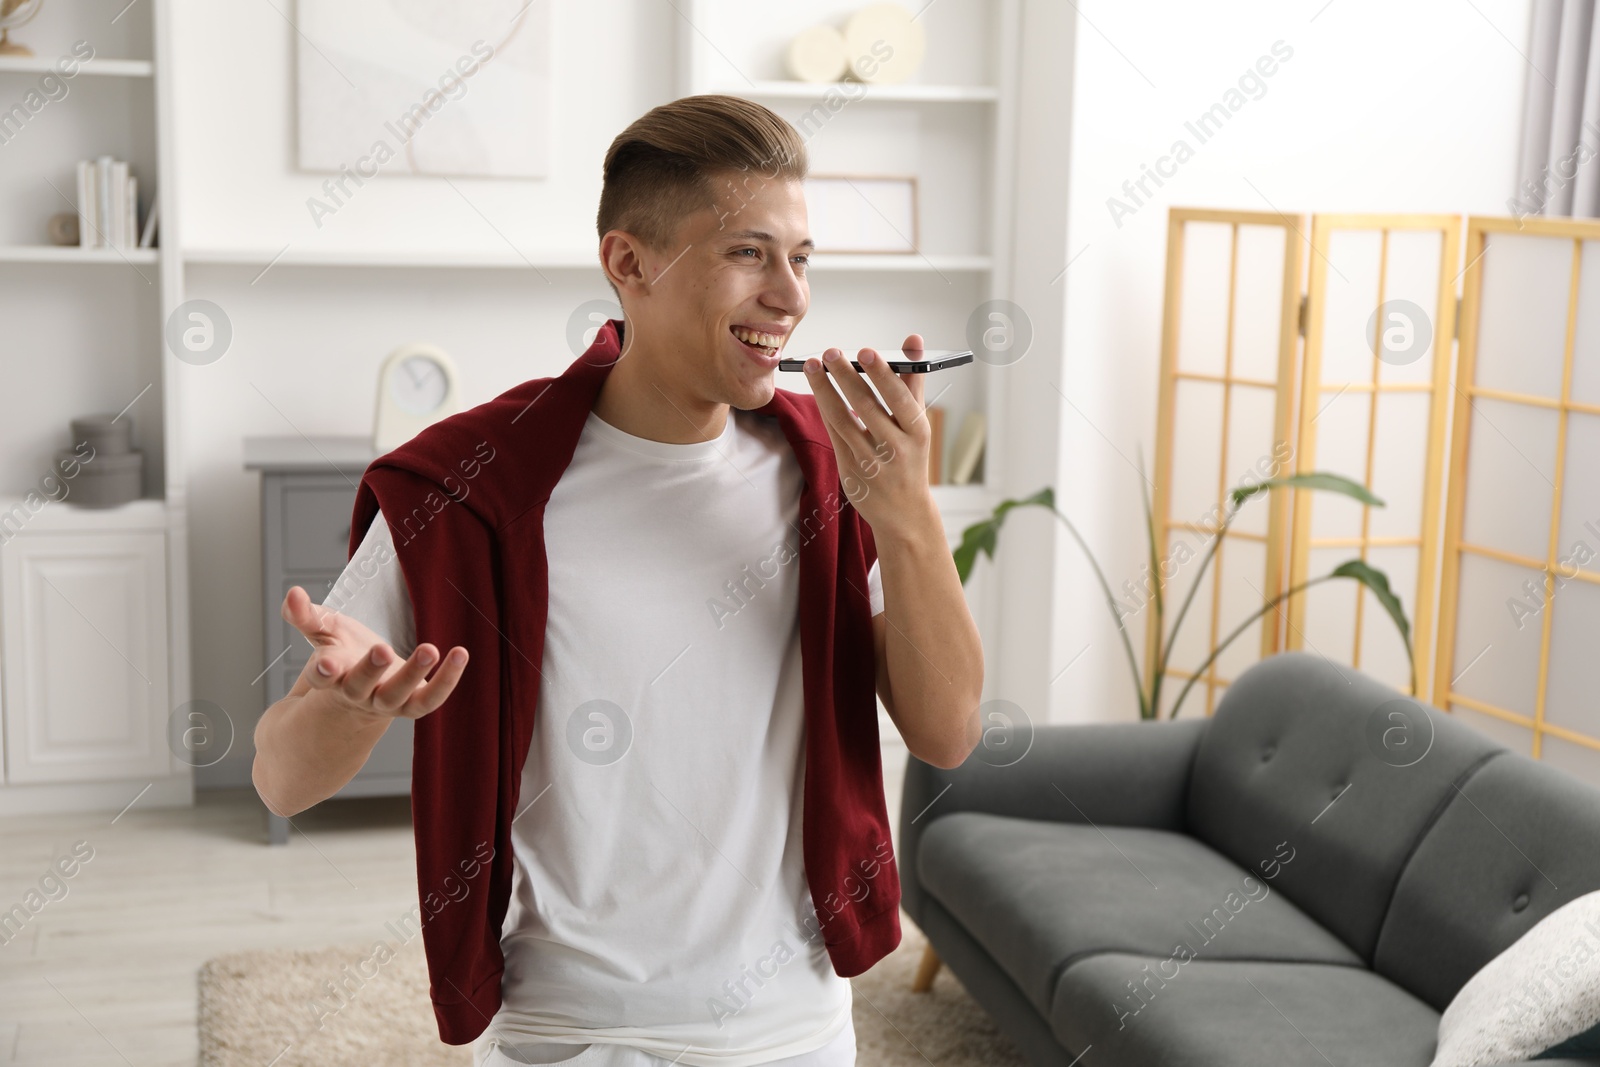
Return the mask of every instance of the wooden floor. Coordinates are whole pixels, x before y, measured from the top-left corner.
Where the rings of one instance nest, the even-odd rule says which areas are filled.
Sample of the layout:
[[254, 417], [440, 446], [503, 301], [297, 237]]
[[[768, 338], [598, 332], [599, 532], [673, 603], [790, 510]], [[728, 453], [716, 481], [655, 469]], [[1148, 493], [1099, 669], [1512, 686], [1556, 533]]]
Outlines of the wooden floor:
[[[197, 1063], [196, 974], [203, 961], [225, 952], [268, 947], [314, 947], [379, 939], [386, 923], [409, 913], [418, 900], [408, 797], [332, 801], [296, 817], [287, 847], [267, 847], [262, 809], [252, 789], [200, 792], [195, 808], [95, 814], [0, 819], [0, 914], [21, 903], [31, 889], [50, 899], [13, 939], [0, 945], [0, 1063], [57, 1067], [165, 1067]], [[884, 745], [885, 790], [892, 827], [896, 829], [905, 748]], [[51, 885], [56, 863], [82, 841], [94, 852], [72, 877]]]

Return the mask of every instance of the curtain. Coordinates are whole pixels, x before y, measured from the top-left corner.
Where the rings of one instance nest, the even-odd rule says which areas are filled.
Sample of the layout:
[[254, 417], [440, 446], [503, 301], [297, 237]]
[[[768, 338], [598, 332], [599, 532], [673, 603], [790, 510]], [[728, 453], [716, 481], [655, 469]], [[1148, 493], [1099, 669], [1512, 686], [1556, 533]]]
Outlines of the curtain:
[[1600, 216], [1600, 42], [1595, 15], [1595, 0], [1533, 0], [1532, 23], [1516, 196], [1510, 200], [1514, 213], [1583, 217]]

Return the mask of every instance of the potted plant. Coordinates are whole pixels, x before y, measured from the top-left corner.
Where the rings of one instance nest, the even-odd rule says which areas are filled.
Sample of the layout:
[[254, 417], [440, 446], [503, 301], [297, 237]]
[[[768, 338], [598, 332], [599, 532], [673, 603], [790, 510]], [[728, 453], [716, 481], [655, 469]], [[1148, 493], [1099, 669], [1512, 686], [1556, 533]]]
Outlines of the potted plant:
[[[1155, 663], [1148, 686], [1143, 681], [1129, 635], [1104, 571], [1073, 522], [1055, 506], [1053, 488], [1047, 487], [1025, 498], [1003, 500], [988, 517], [965, 528], [960, 544], [952, 551], [962, 583], [966, 584], [980, 551], [992, 560], [1006, 516], [1016, 508], [1034, 506], [1047, 508], [1060, 520], [1087, 557], [1116, 622], [1138, 693], [1141, 719], [1158, 719], [1162, 687], [1174, 641], [1204, 574], [1235, 517], [1248, 501], [1274, 488], [1337, 492], [1373, 508], [1386, 506], [1364, 486], [1342, 476], [1325, 472], [1308, 472], [1235, 487], [1228, 496], [1226, 511], [1201, 560], [1194, 580], [1175, 617], [1170, 632], [1163, 634], [1165, 600], [1150, 498], [1141, 491], [1150, 561], [1154, 584], [1151, 601], [1157, 638], [1154, 650]], [[1254, 622], [1294, 595], [1329, 580], [1352, 580], [1371, 590], [1396, 626], [1405, 645], [1411, 669], [1411, 688], [1416, 691], [1415, 663], [1410, 638], [1410, 628], [1400, 600], [1392, 590], [1385, 573], [1357, 557], [1270, 598], [1218, 643], [1180, 690], [1168, 717], [1174, 719], [1190, 689], [1222, 651]]]

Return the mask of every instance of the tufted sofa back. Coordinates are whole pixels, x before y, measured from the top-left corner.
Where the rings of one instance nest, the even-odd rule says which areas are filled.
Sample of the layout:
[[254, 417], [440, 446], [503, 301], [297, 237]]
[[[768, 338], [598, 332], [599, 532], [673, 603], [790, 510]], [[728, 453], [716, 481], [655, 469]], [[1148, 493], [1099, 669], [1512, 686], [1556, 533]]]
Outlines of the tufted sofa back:
[[[1244, 672], [1226, 691], [1197, 749], [1186, 806], [1187, 831], [1262, 878], [1273, 874], [1270, 884], [1372, 964], [1397, 885], [1434, 825], [1456, 805], [1458, 787], [1508, 752], [1501, 746], [1445, 714], [1405, 698], [1374, 679], [1311, 654], [1285, 652]], [[1453, 893], [1435, 906], [1449, 909]]]
[[[1419, 844], [1401, 876], [1377, 942], [1375, 969], [1441, 1011], [1472, 975], [1550, 913], [1575, 898], [1600, 889], [1600, 792], [1567, 772], [1506, 751], [1469, 778]], [[1557, 984], [1572, 977], [1567, 960], [1558, 958], [1541, 980]], [[1572, 946], [1575, 953], [1600, 949], [1600, 929], [1580, 935], [1587, 946]]]

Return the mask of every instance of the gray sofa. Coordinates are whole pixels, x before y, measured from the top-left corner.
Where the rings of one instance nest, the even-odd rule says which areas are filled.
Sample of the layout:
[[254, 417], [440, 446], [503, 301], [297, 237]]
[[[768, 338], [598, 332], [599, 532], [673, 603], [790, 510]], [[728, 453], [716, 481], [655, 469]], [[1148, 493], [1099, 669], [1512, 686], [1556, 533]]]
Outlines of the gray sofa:
[[[1231, 1067], [1427, 1067], [1434, 1053], [1439, 1015], [1473, 973], [1553, 909], [1600, 886], [1600, 789], [1507, 749], [1437, 709], [1424, 709], [1367, 676], [1308, 654], [1286, 653], [1253, 666], [1229, 687], [1211, 719], [1037, 727], [1025, 755], [995, 759], [982, 748], [958, 768], [944, 771], [911, 757], [905, 779], [898, 832], [904, 907], [939, 957], [1035, 1066], [1227, 1065]], [[1412, 711], [1410, 732], [1397, 731], [1393, 712]], [[1545, 1058], [1539, 1067], [1600, 1061]]]

